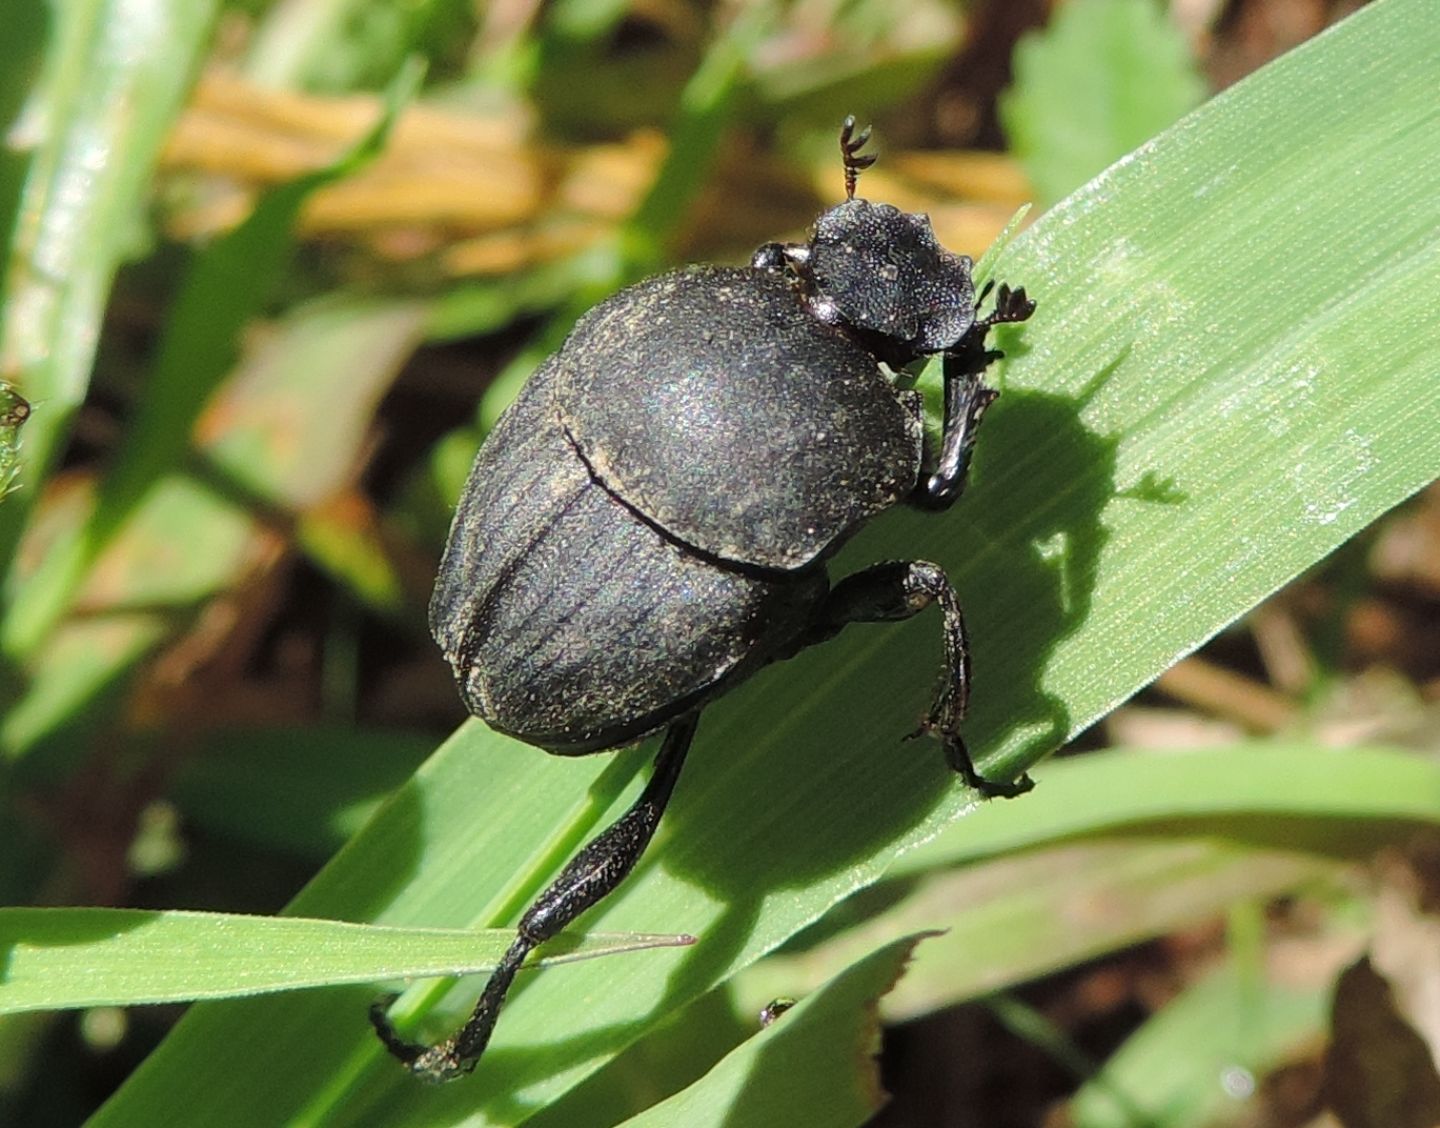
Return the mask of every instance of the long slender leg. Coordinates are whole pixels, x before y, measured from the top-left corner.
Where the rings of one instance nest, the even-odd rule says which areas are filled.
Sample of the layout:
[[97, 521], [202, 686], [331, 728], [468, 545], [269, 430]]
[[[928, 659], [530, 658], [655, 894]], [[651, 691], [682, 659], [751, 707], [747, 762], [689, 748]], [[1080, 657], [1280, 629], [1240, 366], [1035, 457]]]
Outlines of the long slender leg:
[[926, 561], [895, 561], [873, 565], [840, 581], [829, 595], [805, 644], [818, 643], [834, 636], [848, 623], [904, 620], [938, 601], [942, 612], [945, 665], [944, 678], [923, 729], [940, 738], [948, 764], [970, 786], [987, 796], [1013, 797], [1030, 790], [1034, 783], [1026, 776], [1008, 783], [985, 778], [975, 767], [958, 728], [968, 708], [970, 680], [970, 655], [963, 615], [953, 586], [940, 566]]
[[386, 1048], [420, 1078], [434, 1082], [448, 1081], [472, 1071], [490, 1039], [500, 1009], [514, 977], [530, 951], [559, 932], [582, 913], [613, 891], [634, 867], [651, 840], [670, 797], [694, 735], [698, 717], [693, 714], [670, 724], [646, 788], [629, 810], [579, 852], [527, 910], [518, 925], [517, 936], [492, 973], [469, 1020], [452, 1038], [432, 1046], [408, 1041], [397, 1034], [386, 1012], [393, 995], [380, 1000], [371, 1007], [370, 1019]]

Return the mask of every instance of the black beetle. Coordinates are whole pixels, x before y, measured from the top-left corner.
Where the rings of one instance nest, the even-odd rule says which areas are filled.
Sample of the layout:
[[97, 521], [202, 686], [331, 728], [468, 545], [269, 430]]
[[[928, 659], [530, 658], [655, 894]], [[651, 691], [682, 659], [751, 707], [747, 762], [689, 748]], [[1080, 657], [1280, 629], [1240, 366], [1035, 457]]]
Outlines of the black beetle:
[[[611, 296], [583, 317], [557, 353], [537, 370], [482, 446], [460, 500], [430, 607], [431, 624], [470, 710], [494, 728], [557, 754], [574, 755], [610, 749], [666, 728], [651, 779], [631, 809], [581, 851], [529, 909], [464, 1028], [435, 1047], [409, 1042], [392, 1029], [384, 998], [370, 1017], [387, 1048], [419, 1076], [437, 1082], [469, 1073], [484, 1050], [510, 983], [529, 952], [616, 888], [647, 847], [676, 782], [702, 706], [766, 664], [832, 637], [849, 622], [901, 620], [938, 601], [943, 613], [945, 676], [924, 729], [940, 738], [949, 765], [982, 794], [1012, 796], [1030, 788], [1029, 779], [1000, 784], [977, 773], [959, 733], [970, 687], [966, 634], [955, 592], [939, 566], [918, 560], [877, 564], [831, 586], [824, 563], [860, 524], [901, 501], [942, 509], [959, 496], [981, 415], [996, 396], [978, 377], [997, 354], [984, 348], [990, 326], [1027, 319], [1035, 308], [1022, 289], [999, 288], [993, 313], [979, 319], [970, 259], [940, 248], [927, 217], [854, 197], [857, 176], [875, 157], [858, 153], [869, 137], [847, 117], [840, 135], [848, 198], [819, 217], [807, 243], [763, 245], [745, 268], [692, 267], [651, 278]], [[938, 353], [944, 356], [945, 409], [939, 450], [926, 458], [919, 393], [898, 388], [888, 371]]]

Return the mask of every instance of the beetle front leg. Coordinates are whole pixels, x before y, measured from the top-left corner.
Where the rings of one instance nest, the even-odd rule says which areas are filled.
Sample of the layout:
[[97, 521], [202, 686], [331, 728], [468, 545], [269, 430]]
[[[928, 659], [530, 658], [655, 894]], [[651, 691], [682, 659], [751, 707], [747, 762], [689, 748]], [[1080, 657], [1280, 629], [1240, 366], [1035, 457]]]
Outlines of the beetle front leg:
[[970, 786], [985, 796], [1013, 797], [1031, 789], [1034, 783], [1025, 775], [1010, 783], [992, 780], [978, 772], [958, 728], [968, 708], [970, 680], [970, 655], [964, 620], [957, 596], [946, 574], [938, 565], [924, 561], [896, 561], [874, 565], [841, 580], [828, 595], [806, 644], [833, 638], [848, 623], [906, 620], [938, 601], [942, 612], [945, 664], [944, 677], [931, 711], [921, 729], [941, 739], [948, 765]]
[[998, 392], [983, 385], [978, 376], [963, 360], [947, 356], [944, 361], [945, 408], [941, 450], [935, 469], [917, 492], [916, 501], [927, 509], [945, 509], [954, 503], [964, 489], [980, 421], [985, 411], [998, 396]]
[[555, 936], [582, 913], [613, 891], [634, 867], [651, 840], [670, 797], [694, 735], [698, 717], [692, 714], [669, 725], [651, 776], [641, 795], [626, 813], [580, 851], [523, 915], [514, 941], [492, 973], [469, 1020], [453, 1037], [433, 1046], [404, 1040], [396, 1031], [386, 1012], [394, 996], [379, 999], [371, 1008], [370, 1019], [387, 1050], [424, 1081], [443, 1082], [471, 1073], [489, 1042], [498, 1014], [517, 971], [534, 948]]
[[[933, 471], [915, 492], [914, 501], [925, 508], [944, 509], [953, 504], [963, 491], [980, 421], [985, 411], [1000, 393], [981, 384], [980, 377], [988, 365], [1003, 355], [1000, 351], [985, 349], [985, 336], [994, 325], [1025, 321], [1034, 313], [1035, 302], [1027, 298], [1023, 287], [1013, 290], [1002, 284], [999, 288], [993, 310], [987, 317], [976, 321], [943, 360], [945, 401], [940, 453]], [[991, 290], [988, 282], [977, 301], [982, 301]]]

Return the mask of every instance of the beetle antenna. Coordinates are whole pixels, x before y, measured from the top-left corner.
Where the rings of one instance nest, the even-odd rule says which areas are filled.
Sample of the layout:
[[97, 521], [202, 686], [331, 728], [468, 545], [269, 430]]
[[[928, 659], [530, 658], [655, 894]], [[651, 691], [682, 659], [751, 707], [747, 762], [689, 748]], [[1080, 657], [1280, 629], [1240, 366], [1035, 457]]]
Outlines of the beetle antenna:
[[860, 173], [874, 164], [877, 158], [876, 154], [863, 155], [858, 152], [867, 144], [871, 134], [871, 128], [868, 124], [855, 136], [856, 121], [854, 115], [847, 115], [842, 124], [839, 139], [844, 170], [847, 201], [854, 199]]

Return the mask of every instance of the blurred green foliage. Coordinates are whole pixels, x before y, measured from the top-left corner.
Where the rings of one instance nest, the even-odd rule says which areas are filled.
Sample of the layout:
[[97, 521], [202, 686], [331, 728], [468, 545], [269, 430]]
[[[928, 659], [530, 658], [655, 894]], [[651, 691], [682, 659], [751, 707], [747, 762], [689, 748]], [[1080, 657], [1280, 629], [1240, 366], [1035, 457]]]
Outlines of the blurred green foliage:
[[1002, 116], [1013, 151], [1024, 165], [1041, 205], [1052, 204], [1200, 104], [1207, 92], [1187, 43], [1165, 9], [1149, 0], [1075, 0], [1060, 7], [1050, 27], [1026, 35], [1017, 46], [1014, 58], [1015, 83], [1000, 104]]

